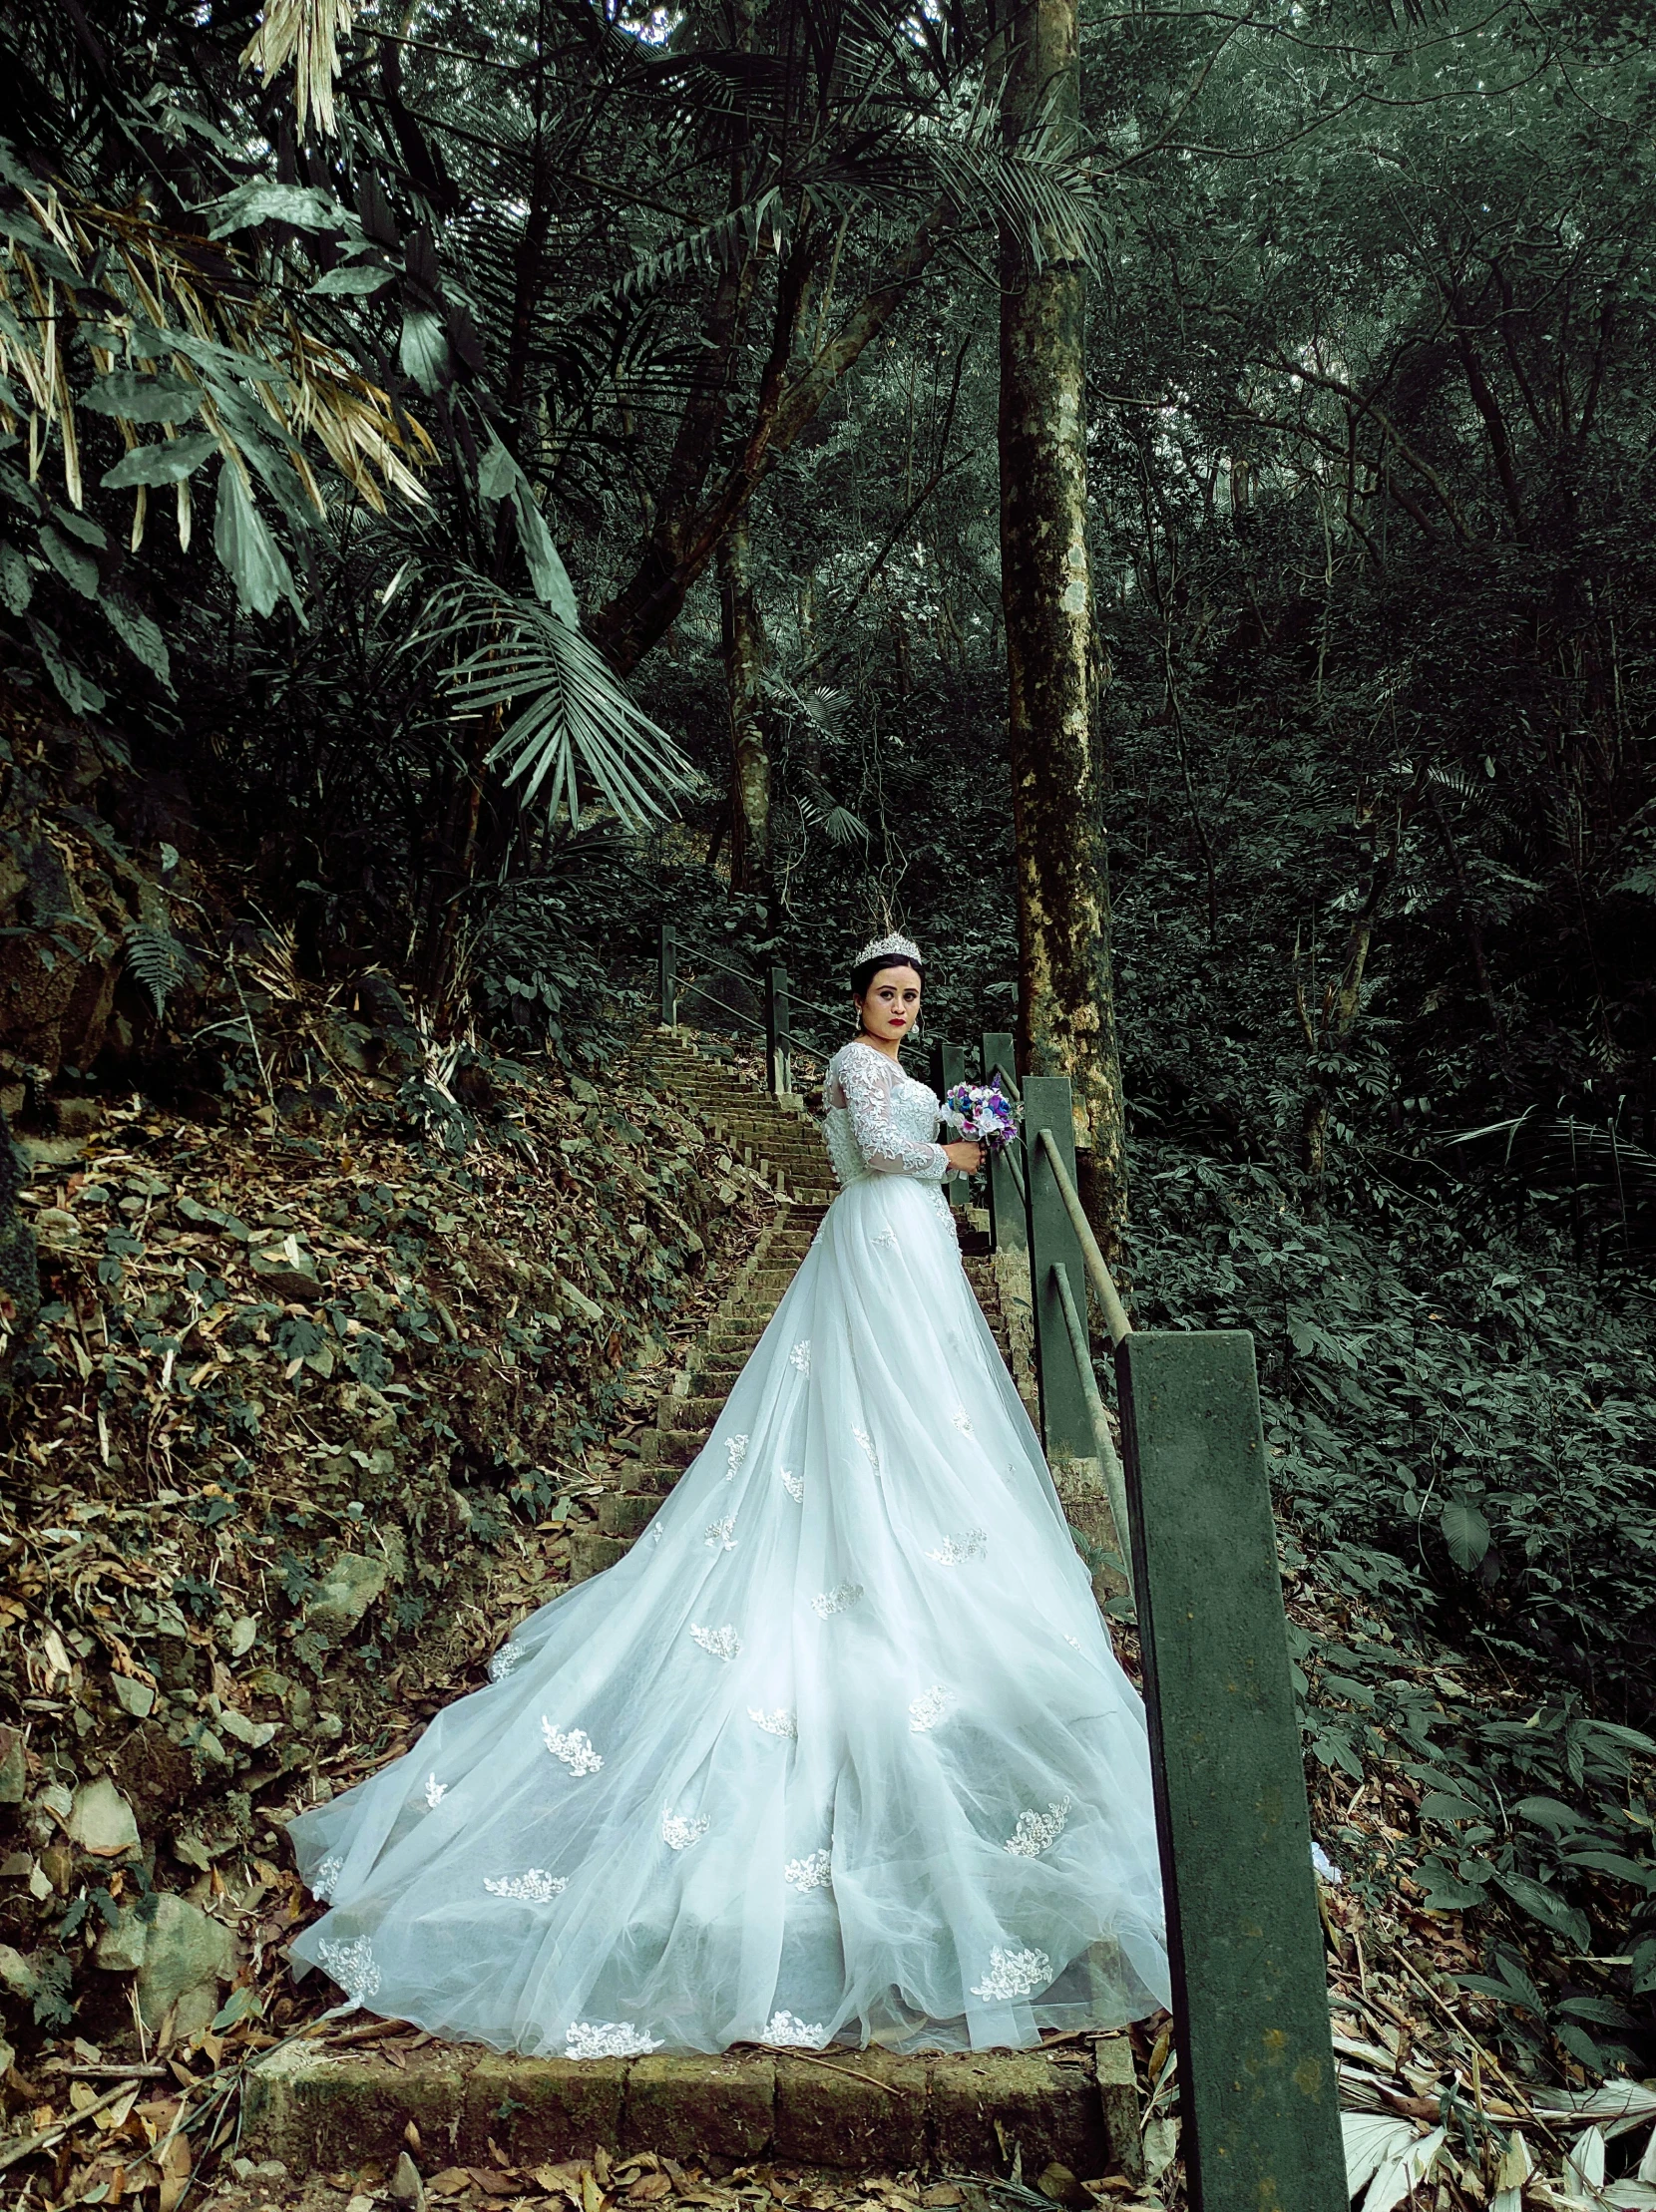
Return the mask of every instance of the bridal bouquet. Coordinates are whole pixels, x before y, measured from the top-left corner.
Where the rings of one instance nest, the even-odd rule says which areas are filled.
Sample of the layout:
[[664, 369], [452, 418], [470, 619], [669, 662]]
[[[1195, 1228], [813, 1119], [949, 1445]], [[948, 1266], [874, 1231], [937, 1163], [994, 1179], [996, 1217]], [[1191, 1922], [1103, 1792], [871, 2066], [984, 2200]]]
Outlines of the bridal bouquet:
[[998, 1078], [987, 1085], [957, 1084], [948, 1091], [941, 1110], [942, 1121], [962, 1140], [980, 1142], [992, 1154], [1002, 1150], [1013, 1141], [1017, 1130], [1017, 1107], [1001, 1089]]

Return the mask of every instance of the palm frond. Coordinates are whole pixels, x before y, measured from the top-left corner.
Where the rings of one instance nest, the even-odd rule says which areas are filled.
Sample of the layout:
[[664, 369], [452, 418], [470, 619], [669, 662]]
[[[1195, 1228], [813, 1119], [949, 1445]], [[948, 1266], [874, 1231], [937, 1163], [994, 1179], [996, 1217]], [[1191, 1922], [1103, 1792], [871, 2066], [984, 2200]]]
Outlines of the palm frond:
[[1086, 163], [1075, 154], [1071, 136], [1050, 116], [1027, 133], [1013, 151], [1002, 145], [994, 102], [979, 101], [961, 129], [923, 134], [918, 143], [945, 192], [964, 212], [989, 207], [999, 223], [1010, 230], [1027, 262], [1035, 270], [1057, 261], [1101, 262], [1107, 243], [1102, 208]]
[[507, 763], [505, 778], [526, 808], [542, 793], [554, 819], [566, 810], [572, 828], [581, 827], [583, 780], [619, 818], [635, 825], [667, 818], [673, 798], [692, 787], [693, 767], [671, 737], [638, 708], [597, 647], [580, 628], [549, 607], [470, 574], [437, 596], [432, 621], [417, 641], [433, 647], [475, 637], [475, 648], [448, 673], [448, 691], [456, 718], [516, 710], [487, 755], [488, 765]]
[[1612, 1193], [1624, 1218], [1628, 1201], [1656, 1199], [1656, 1154], [1626, 1138], [1614, 1124], [1545, 1119], [1531, 1112], [1440, 1138], [1442, 1148], [1483, 1146], [1496, 1154], [1503, 1169], [1521, 1169], [1535, 1187], [1576, 1188], [1594, 1186]]

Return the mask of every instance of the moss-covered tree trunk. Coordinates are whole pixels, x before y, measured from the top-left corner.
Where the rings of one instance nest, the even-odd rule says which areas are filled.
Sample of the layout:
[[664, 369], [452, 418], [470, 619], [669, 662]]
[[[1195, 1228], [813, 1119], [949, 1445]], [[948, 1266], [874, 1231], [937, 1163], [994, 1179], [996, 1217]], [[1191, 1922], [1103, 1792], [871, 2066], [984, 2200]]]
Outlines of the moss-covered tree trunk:
[[[1094, 726], [1100, 672], [1087, 553], [1084, 376], [1085, 273], [1078, 241], [1055, 230], [1045, 238], [1038, 269], [1012, 234], [1003, 235], [1000, 442], [1002, 549], [1020, 939], [1020, 1059], [1031, 1073], [1068, 1076], [1073, 1087], [1081, 1196], [1108, 1260], [1118, 1260], [1126, 1202], [1122, 1100], [1111, 991], [1107, 859], [1102, 813], [1103, 765]], [[1079, 119], [1076, 0], [1026, 0], [1008, 22], [1003, 117], [1010, 148], [1027, 132], [1075, 135]]]
[[763, 645], [749, 562], [748, 523], [744, 513], [721, 542], [717, 553], [722, 645], [730, 720], [730, 784], [731, 890], [762, 895], [769, 890], [769, 827], [771, 768], [758, 704]]

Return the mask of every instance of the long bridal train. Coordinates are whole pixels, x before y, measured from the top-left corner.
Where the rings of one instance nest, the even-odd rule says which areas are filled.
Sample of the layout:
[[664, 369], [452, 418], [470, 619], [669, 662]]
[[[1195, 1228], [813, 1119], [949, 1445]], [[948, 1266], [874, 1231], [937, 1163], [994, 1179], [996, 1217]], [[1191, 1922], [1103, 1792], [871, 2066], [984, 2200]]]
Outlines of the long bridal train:
[[854, 1044], [832, 1062], [828, 1135], [843, 1189], [699, 1455], [623, 1562], [540, 1609], [496, 1655], [490, 1685], [441, 1712], [409, 1756], [291, 1826], [304, 1879], [332, 1908], [292, 1946], [373, 2011], [506, 2049], [588, 2056], [872, 2040], [907, 2048], [1028, 2045], [1044, 2029], [1117, 2025], [1167, 2002], [1167, 1975], [1143, 1710], [1113, 1656], [1033, 1431], [962, 1271], [936, 1145], [937, 1100], [881, 1054]]

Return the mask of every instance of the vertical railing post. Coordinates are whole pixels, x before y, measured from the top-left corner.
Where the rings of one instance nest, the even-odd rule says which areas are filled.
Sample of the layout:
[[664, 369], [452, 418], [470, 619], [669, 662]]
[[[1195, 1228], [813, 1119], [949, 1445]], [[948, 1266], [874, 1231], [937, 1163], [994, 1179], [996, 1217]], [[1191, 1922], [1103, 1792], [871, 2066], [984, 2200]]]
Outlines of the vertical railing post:
[[[988, 1174], [992, 1245], [997, 1249], [1027, 1250], [1029, 1241], [1026, 1208], [1018, 1190], [1013, 1162], [1013, 1147], [991, 1157]], [[1010, 1033], [985, 1033], [982, 1040], [983, 1081], [991, 1082], [999, 1068], [1005, 1080], [1013, 1077], [1015, 1066], [1014, 1039]]]
[[1037, 1374], [1043, 1438], [1047, 1454], [1086, 1458], [1095, 1452], [1090, 1410], [1066, 1326], [1054, 1264], [1063, 1265], [1070, 1285], [1084, 1284], [1084, 1258], [1039, 1139], [1041, 1129], [1050, 1129], [1071, 1182], [1075, 1178], [1071, 1089], [1068, 1078], [1026, 1076], [1023, 1086], [1025, 1171], [1029, 1204], [1029, 1242]]
[[[954, 1085], [967, 1080], [967, 1052], [965, 1047], [940, 1041], [933, 1041], [929, 1056], [929, 1080], [941, 1101]], [[965, 1181], [950, 1177], [944, 1187], [950, 1204], [957, 1209], [965, 1206], [970, 1187]], [[953, 1133], [946, 1129], [942, 1132], [944, 1141], [951, 1141]]]
[[789, 980], [786, 969], [775, 964], [768, 969], [765, 995], [768, 1081], [772, 1094], [780, 1096], [791, 1092], [791, 1042], [789, 996]]
[[1169, 1942], [1183, 2139], [1192, 2212], [1346, 2212], [1348, 2198], [1322, 1937], [1311, 1865], [1311, 1838], [1251, 1335], [1243, 1331], [1129, 1333], [1116, 1347], [1116, 1368], [1129, 1494], [1137, 1623], [1142, 1656]]
[[676, 962], [676, 942], [674, 929], [664, 922], [658, 927], [657, 959], [658, 977], [658, 1019], [661, 1027], [675, 1027], [677, 1017]]

